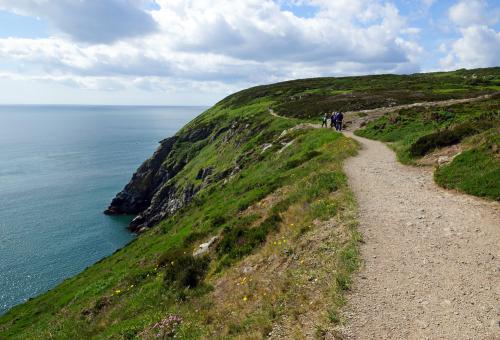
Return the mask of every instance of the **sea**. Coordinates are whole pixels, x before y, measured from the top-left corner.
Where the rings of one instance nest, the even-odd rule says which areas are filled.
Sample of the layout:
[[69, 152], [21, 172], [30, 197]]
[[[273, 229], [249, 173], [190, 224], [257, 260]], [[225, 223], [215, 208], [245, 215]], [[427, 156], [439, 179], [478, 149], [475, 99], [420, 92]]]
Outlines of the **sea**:
[[116, 193], [123, 188], [139, 165], [151, 155], [157, 147], [159, 141], [174, 134], [185, 124], [204, 111], [207, 107], [73, 106], [0, 106], [0, 316], [14, 306], [43, 293], [130, 242], [135, 236], [126, 229], [131, 217], [107, 217], [103, 212]]

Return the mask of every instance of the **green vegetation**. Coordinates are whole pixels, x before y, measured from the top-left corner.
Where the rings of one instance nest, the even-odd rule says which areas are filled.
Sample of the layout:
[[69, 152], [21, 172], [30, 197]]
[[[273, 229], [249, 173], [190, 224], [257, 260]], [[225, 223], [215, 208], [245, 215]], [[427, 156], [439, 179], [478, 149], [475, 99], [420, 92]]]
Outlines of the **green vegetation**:
[[[81, 338], [104, 337], [129, 338], [152, 335], [152, 326], [170, 315], [181, 316], [183, 321], [176, 329], [178, 336], [191, 338], [204, 337], [211, 332], [211, 311], [213, 284], [222, 278], [227, 270], [243, 258], [258, 251], [270, 236], [279, 232], [291, 205], [305, 205], [305, 214], [302, 223], [309, 223], [316, 218], [310, 207], [318, 198], [329, 202], [328, 195], [332, 192], [348, 192], [347, 182], [340, 168], [342, 160], [356, 152], [356, 144], [329, 130], [292, 130], [280, 137], [283, 131], [296, 125], [295, 121], [272, 117], [268, 112], [271, 101], [259, 98], [242, 107], [230, 109], [222, 104], [217, 105], [189, 124], [179, 134], [186, 135], [203, 126], [214, 126], [211, 136], [195, 145], [181, 142], [175, 152], [178, 160], [191, 159], [173, 180], [181, 187], [204, 181], [196, 178], [201, 168], [211, 167], [215, 178], [222, 173], [228, 173], [219, 180], [207, 181], [189, 205], [160, 222], [156, 227], [141, 235], [132, 243], [45, 294], [13, 309], [0, 319], [0, 338]], [[195, 258], [191, 255], [196, 247], [210, 236], [218, 235], [220, 239], [214, 252], [203, 258]], [[283, 188], [288, 188], [278, 201], [270, 205], [267, 210], [247, 214], [254, 205]], [[242, 320], [246, 327], [259, 327], [263, 320], [253, 322]], [[271, 310], [278, 308], [275, 300], [267, 306]], [[272, 143], [272, 147], [262, 152], [265, 143]], [[345, 205], [333, 199], [333, 203], [340, 208]]]
[[391, 147], [397, 152], [399, 160], [405, 163], [416, 163], [420, 158], [443, 148], [461, 143], [465, 150], [449, 164], [438, 168], [435, 175], [436, 182], [444, 187], [457, 189], [470, 194], [498, 200], [500, 196], [500, 162], [497, 149], [499, 145], [498, 133], [500, 126], [500, 97], [498, 94], [489, 99], [467, 104], [457, 104], [442, 108], [415, 108], [402, 110], [387, 115], [369, 123], [363, 129], [356, 131], [358, 135], [391, 143]]
[[[342, 169], [342, 162], [357, 152], [356, 142], [328, 129], [293, 128], [299, 123], [317, 117], [323, 111], [372, 108], [418, 101], [468, 97], [491, 92], [500, 84], [500, 68], [405, 76], [391, 75], [300, 80], [252, 88], [227, 97], [180, 130], [171, 153], [163, 161], [164, 166], [180, 170], [166, 183], [186, 192], [196, 187], [197, 191], [187, 205], [159, 221], [156, 226], [138, 236], [133, 242], [46, 293], [14, 308], [0, 319], [0, 338], [17, 339], [62, 338], [110, 338], [114, 339], [155, 338], [157, 334], [187, 338], [263, 337], [271, 331], [273, 323], [292, 319], [291, 332], [300, 332], [298, 319], [305, 314], [315, 316], [317, 331], [321, 333], [342, 322], [338, 309], [345, 303], [344, 292], [350, 288], [352, 272], [359, 266], [358, 244], [360, 237], [356, 230], [356, 206]], [[498, 165], [495, 133], [484, 134], [496, 128], [498, 119], [498, 98], [483, 102], [422, 112], [417, 109], [406, 110], [371, 123], [359, 133], [365, 136], [393, 142], [400, 158], [409, 160], [434, 148], [466, 139], [479, 151], [464, 154], [435, 174], [439, 183], [466, 191], [480, 182], [498, 182], [498, 170], [472, 178], [465, 165], [473, 161], [491, 170], [492, 154]], [[219, 238], [205, 257], [193, 257], [193, 252], [200, 244], [215, 236]], [[461, 124], [468, 124], [485, 137], [488, 142], [477, 141]], [[269, 114], [270, 107], [291, 119], [278, 118]], [[494, 197], [498, 192], [480, 189], [483, 196]], [[428, 137], [439, 131], [449, 131], [446, 136]], [[311, 278], [318, 280], [311, 291]]]
[[322, 113], [335, 110], [346, 111], [352, 111], [399, 105], [427, 101], [437, 101], [458, 98], [467, 98], [495, 92], [500, 82], [500, 68], [491, 68], [475, 70], [459, 70], [454, 72], [405, 75], [388, 75], [336, 78], [322, 78], [307, 80], [301, 80], [277, 84], [266, 87], [258, 88], [254, 90], [257, 95], [264, 91], [268, 94], [279, 94], [273, 109], [278, 113], [292, 117], [307, 118], [319, 118]]
[[500, 200], [500, 156], [498, 152], [500, 143], [500, 129], [492, 129], [483, 134], [474, 137], [468, 142], [472, 147], [459, 155], [449, 164], [438, 168], [435, 173], [435, 179], [437, 183], [444, 187], [457, 189], [470, 194], [482, 197], [487, 197], [497, 201]]

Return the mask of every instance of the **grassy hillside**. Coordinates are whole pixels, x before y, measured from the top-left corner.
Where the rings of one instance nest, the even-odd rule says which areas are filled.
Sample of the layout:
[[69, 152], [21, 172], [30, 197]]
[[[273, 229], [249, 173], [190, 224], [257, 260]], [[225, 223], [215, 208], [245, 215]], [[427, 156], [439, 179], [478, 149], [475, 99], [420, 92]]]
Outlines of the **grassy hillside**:
[[499, 153], [500, 111], [500, 95], [497, 94], [488, 99], [472, 103], [451, 105], [447, 107], [433, 108], [414, 108], [401, 110], [387, 115], [369, 123], [362, 129], [357, 131], [356, 135], [388, 142], [397, 153], [399, 160], [405, 163], [418, 163], [419, 159], [447, 148], [458, 145], [463, 151], [448, 164], [440, 164], [435, 174], [436, 182], [444, 187], [457, 189], [467, 193], [496, 200], [500, 200], [500, 157]]
[[[292, 338], [309, 331], [318, 335], [333, 334], [340, 320], [337, 310], [344, 303], [343, 292], [349, 289], [350, 275], [359, 265], [357, 245], [360, 239], [356, 231], [356, 206], [342, 169], [342, 161], [356, 153], [357, 143], [330, 130], [315, 130], [299, 123], [316, 117], [325, 110], [365, 109], [408, 102], [465, 97], [494, 92], [500, 85], [500, 68], [406, 76], [378, 76], [300, 80], [248, 89], [228, 97], [184, 127], [174, 138], [166, 141], [140, 174], [136, 172], [130, 192], [138, 193], [151, 201], [141, 201], [131, 208], [155, 223], [129, 245], [44, 294], [14, 308], [0, 319], [0, 338], [17, 339], [78, 338], [104, 338], [125, 339], [175, 335], [180, 338], [252, 337], [259, 338], [273, 332]], [[414, 138], [426, 135], [439, 127], [462, 121], [484, 130], [483, 120], [496, 124], [496, 114], [481, 115], [482, 105], [499, 105], [496, 99], [453, 116], [453, 122], [442, 112], [431, 124], [412, 117], [415, 126], [423, 126]], [[205, 256], [193, 257], [193, 250], [214, 237], [218, 237]], [[481, 157], [492, 148], [481, 139], [472, 143], [482, 150]], [[454, 183], [449, 174], [442, 172], [438, 177], [447, 183]], [[270, 116], [270, 107], [289, 119]], [[464, 118], [474, 111], [474, 119]], [[158, 178], [165, 181], [160, 188]], [[154, 178], [151, 168], [159, 175]]]
[[[335, 219], [340, 237], [334, 237], [335, 251], [329, 253], [333, 259], [328, 287], [324, 290], [332, 316], [341, 303], [340, 292], [348, 286], [350, 272], [355, 268], [357, 260], [355, 224], [353, 219], [355, 206], [341, 168], [342, 160], [356, 152], [356, 144], [339, 134], [324, 130], [300, 129], [284, 131], [295, 126], [296, 122], [273, 117], [266, 112], [271, 101], [259, 99], [237, 108], [230, 108], [220, 103], [180, 131], [181, 136], [203, 125], [217, 123], [213, 133], [193, 151], [193, 145], [187, 144], [180, 150], [190, 154], [191, 159], [175, 179], [180, 187], [203, 181], [197, 178], [201, 168], [210, 168], [215, 175], [237, 166], [241, 170], [222, 180], [207, 184], [189, 205], [160, 222], [156, 227], [142, 234], [128, 246], [43, 295], [15, 308], [0, 319], [0, 338], [83, 338], [100, 337], [131, 338], [135, 336], [153, 337], [162, 330], [153, 326], [171, 315], [183, 319], [173, 332], [183, 337], [194, 338], [211, 335], [263, 334], [270, 331], [270, 325], [282, 315], [281, 306], [288, 298], [285, 287], [308, 279], [286, 278], [287, 273], [303, 270], [304, 257], [295, 249], [319, 221]], [[280, 261], [289, 260], [288, 268], [279, 269], [285, 277], [260, 288], [257, 274], [252, 284], [235, 291], [236, 283], [225, 289], [240, 304], [247, 305], [248, 312], [236, 305], [233, 312], [242, 311], [235, 318], [221, 317], [225, 303], [221, 302], [217, 309], [213, 306], [216, 295], [223, 293], [214, 288], [229, 269], [250, 254], [255, 254], [270, 238], [280, 240], [273, 253]], [[207, 257], [195, 258], [191, 255], [197, 246], [213, 236], [219, 236], [220, 240]], [[217, 136], [219, 129], [227, 124], [230, 128]], [[259, 295], [261, 289], [270, 292], [265, 298]], [[318, 324], [330, 323], [326, 315]]]

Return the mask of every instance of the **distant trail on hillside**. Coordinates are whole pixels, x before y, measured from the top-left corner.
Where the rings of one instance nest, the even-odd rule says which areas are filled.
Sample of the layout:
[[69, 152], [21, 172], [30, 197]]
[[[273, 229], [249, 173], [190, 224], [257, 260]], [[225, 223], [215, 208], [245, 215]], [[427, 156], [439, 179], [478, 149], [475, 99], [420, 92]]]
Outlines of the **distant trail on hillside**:
[[403, 165], [397, 161], [394, 152], [382, 143], [346, 134], [361, 143], [362, 149], [358, 155], [347, 160], [345, 168], [350, 184], [359, 204], [359, 229], [365, 239], [361, 249], [364, 265], [357, 277], [346, 310], [347, 327], [342, 331], [348, 339], [500, 339], [500, 321], [498, 308], [500, 304], [500, 204], [439, 188], [433, 181], [431, 170]]
[[[448, 106], [456, 104], [479, 101], [491, 98], [491, 94], [468, 98], [444, 100], [444, 101], [425, 102], [421, 102], [395, 106], [390, 106], [366, 110], [348, 111], [344, 113], [345, 118], [344, 122], [347, 130], [353, 131], [361, 127], [362, 124], [380, 117], [388, 113], [410, 108], [419, 107], [431, 107]], [[269, 113], [274, 116], [286, 119], [290, 119], [292, 117], [280, 116], [274, 110], [270, 108]], [[311, 127], [321, 127], [319, 124]]]
[[[365, 238], [360, 250], [365, 264], [357, 275], [344, 312], [346, 323], [339, 331], [348, 339], [500, 339], [500, 204], [440, 188], [433, 181], [432, 169], [406, 166], [398, 162], [394, 153], [385, 144], [355, 136], [350, 132], [344, 134], [358, 141], [362, 147], [358, 155], [347, 160], [345, 168], [350, 184], [359, 204], [359, 230]], [[415, 106], [444, 106], [487, 99], [489, 95], [480, 97], [439, 102], [421, 103], [363, 111], [367, 116], [359, 117], [358, 111], [345, 113], [352, 120], [348, 128], [352, 130], [358, 127], [362, 121], [374, 119], [386, 113]], [[311, 127], [320, 128], [319, 124], [307, 124]], [[270, 110], [270, 114], [279, 117], [276, 113]]]
[[345, 120], [348, 130], [353, 131], [361, 127], [362, 124], [380, 117], [388, 113], [410, 108], [419, 107], [442, 107], [457, 104], [466, 103], [484, 100], [492, 97], [492, 95], [484, 95], [477, 97], [458, 99], [453, 99], [441, 101], [427, 102], [423, 102], [394, 106], [365, 110], [351, 111], [345, 112]]

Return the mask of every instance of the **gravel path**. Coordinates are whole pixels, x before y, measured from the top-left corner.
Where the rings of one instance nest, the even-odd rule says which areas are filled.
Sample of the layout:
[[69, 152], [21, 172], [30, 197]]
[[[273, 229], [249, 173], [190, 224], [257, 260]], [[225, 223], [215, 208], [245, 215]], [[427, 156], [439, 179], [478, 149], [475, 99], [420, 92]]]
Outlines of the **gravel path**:
[[382, 143], [357, 137], [347, 132], [347, 135], [359, 141], [363, 147], [359, 155], [348, 160], [345, 166], [351, 185], [359, 204], [360, 230], [365, 240], [361, 248], [364, 265], [354, 280], [353, 290], [349, 295], [345, 315], [347, 321], [342, 333], [349, 339], [500, 339], [500, 211], [499, 204], [441, 189], [433, 181], [431, 170], [405, 166], [396, 161], [395, 154]]

